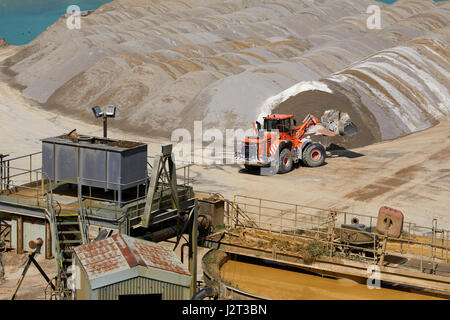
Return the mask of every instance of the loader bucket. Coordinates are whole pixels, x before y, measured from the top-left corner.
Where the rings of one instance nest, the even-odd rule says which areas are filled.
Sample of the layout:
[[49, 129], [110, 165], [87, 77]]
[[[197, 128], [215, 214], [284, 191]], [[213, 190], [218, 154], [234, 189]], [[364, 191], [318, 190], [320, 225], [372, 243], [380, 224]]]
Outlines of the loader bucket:
[[333, 132], [339, 135], [344, 136], [350, 136], [355, 134], [359, 131], [355, 124], [351, 122], [350, 116], [346, 113], [331, 109], [324, 112], [324, 114], [321, 118], [321, 122], [324, 127]]

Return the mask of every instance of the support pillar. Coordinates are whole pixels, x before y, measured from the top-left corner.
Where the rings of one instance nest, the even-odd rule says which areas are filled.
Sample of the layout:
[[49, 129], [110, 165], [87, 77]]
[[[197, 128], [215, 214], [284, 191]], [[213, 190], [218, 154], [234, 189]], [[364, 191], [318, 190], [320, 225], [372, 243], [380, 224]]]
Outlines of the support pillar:
[[189, 271], [192, 275], [191, 290], [191, 297], [196, 293], [197, 277], [197, 253], [198, 231], [198, 200], [195, 198], [194, 213], [192, 216], [191, 226], [189, 236]]
[[23, 239], [23, 217], [19, 215], [17, 221], [17, 253], [21, 254], [22, 253], [24, 252]]
[[52, 257], [52, 241], [50, 224], [46, 219], [45, 224], [45, 258], [47, 259], [51, 259]]

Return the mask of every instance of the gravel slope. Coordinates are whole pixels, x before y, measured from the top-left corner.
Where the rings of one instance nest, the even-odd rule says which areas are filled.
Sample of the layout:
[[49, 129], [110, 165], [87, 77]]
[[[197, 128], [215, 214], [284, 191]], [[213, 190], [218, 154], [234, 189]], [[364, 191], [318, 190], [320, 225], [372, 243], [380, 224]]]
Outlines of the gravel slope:
[[[448, 113], [448, 41], [449, 3], [435, 3], [430, 0], [404, 0], [389, 6], [370, 0], [275, 1], [237, 0], [229, 1], [209, 0], [157, 1], [115, 0], [83, 18], [81, 30], [67, 30], [63, 17], [28, 45], [20, 47], [17, 53], [3, 63], [4, 71], [12, 77], [10, 83], [21, 89], [23, 96], [42, 104], [45, 108], [92, 121], [90, 105], [116, 104], [120, 109], [116, 125], [122, 129], [145, 135], [169, 136], [174, 129], [180, 127], [192, 129], [193, 120], [203, 120], [205, 128], [248, 128], [264, 108], [267, 100], [301, 81], [322, 80], [333, 90], [332, 96], [305, 92], [312, 106], [303, 106], [303, 96], [290, 101], [288, 106], [279, 109], [296, 113], [301, 118], [311, 110], [319, 114], [334, 99], [353, 116], [363, 132], [351, 141], [340, 141], [347, 146], [356, 146], [393, 138], [432, 126]], [[368, 30], [366, 8], [372, 4], [382, 5], [382, 30]], [[437, 83], [431, 86], [427, 76]]]

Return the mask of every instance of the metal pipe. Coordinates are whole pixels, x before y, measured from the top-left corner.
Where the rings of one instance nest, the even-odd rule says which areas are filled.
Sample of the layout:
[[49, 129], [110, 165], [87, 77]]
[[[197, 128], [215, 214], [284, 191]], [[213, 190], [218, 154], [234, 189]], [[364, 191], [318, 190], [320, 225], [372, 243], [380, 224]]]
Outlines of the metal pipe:
[[446, 263], [448, 263], [448, 259], [449, 243], [449, 232], [447, 231], [446, 246]]
[[206, 287], [196, 293], [192, 296], [192, 300], [202, 300], [208, 297], [212, 297], [212, 298], [216, 299], [218, 295], [218, 293], [216, 289], [211, 287]]
[[4, 164], [4, 158], [8, 157], [10, 155], [8, 154], [0, 154], [0, 191], [4, 190], [3, 189], [4, 181], [4, 179], [6, 175], [6, 168]]
[[103, 120], [103, 137], [106, 138], [107, 138], [107, 117], [105, 113], [102, 118]]
[[29, 158], [30, 164], [29, 162], [30, 176], [30, 181], [29, 181], [31, 184], [32, 180], [32, 157], [30, 154]]
[[[31, 156], [39, 154], [43, 153], [41, 152], [43, 151], [39, 151], [34, 153], [24, 155], [22, 156], [17, 157], [9, 159], [7, 160], [12, 161], [28, 157], [31, 155]], [[5, 155], [5, 157], [8, 156], [10, 155]]]
[[158, 242], [175, 237], [176, 236], [181, 232], [183, 225], [181, 222], [179, 225], [171, 226], [151, 233], [145, 236], [144, 235], [144, 239], [154, 242]]
[[423, 243], [421, 243], [421, 254], [420, 267], [420, 271], [423, 272]]
[[10, 179], [10, 160], [7, 161], [7, 166], [6, 181], [6, 189], [9, 189]]
[[191, 274], [192, 278], [191, 285], [191, 296], [195, 295], [196, 290], [197, 280], [197, 253], [198, 231], [198, 201], [199, 200], [195, 199], [194, 212], [191, 223], [191, 229], [189, 235], [189, 270]]
[[45, 236], [46, 240], [45, 252], [45, 257], [46, 259], [50, 259], [52, 258], [52, 254], [51, 237], [51, 227], [49, 222], [47, 221], [45, 221]]
[[180, 248], [181, 252], [181, 263], [184, 263], [184, 248], [190, 244], [187, 242], [183, 244], [182, 244]]
[[32, 262], [44, 278], [50, 285], [53, 290], [56, 290], [54, 285], [53, 285], [48, 277], [40, 266], [34, 258], [35, 254], [40, 252], [41, 246], [42, 246], [44, 242], [41, 238], [37, 238], [39, 239], [29, 241], [29, 247], [34, 250], [33, 252], [29, 254], [28, 259], [28, 260], [20, 277], [17, 284], [15, 289], [11, 297], [11, 300], [14, 300], [19, 289], [28, 270]]

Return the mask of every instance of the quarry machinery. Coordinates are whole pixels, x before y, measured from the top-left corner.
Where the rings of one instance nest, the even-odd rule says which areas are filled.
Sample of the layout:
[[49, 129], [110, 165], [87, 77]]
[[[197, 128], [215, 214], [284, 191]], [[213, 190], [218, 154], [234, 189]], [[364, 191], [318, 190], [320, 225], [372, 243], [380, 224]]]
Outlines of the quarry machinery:
[[250, 170], [256, 167], [271, 167], [267, 170], [270, 174], [281, 173], [286, 173], [292, 170], [294, 164], [301, 161], [306, 165], [310, 167], [317, 167], [323, 165], [325, 161], [326, 155], [325, 147], [319, 142], [313, 141], [312, 136], [320, 135], [325, 136], [348, 135], [352, 135], [357, 132], [357, 128], [351, 121], [347, 113], [342, 113], [335, 110], [327, 110], [320, 120], [310, 113], [306, 116], [301, 125], [297, 125], [296, 120], [292, 114], [272, 114], [265, 116], [262, 129], [259, 122], [253, 123], [254, 135], [246, 138], [242, 142], [241, 151], [236, 153], [235, 158], [239, 161], [243, 161], [246, 169]]
[[[181, 244], [188, 249], [188, 271], [192, 275], [191, 296], [196, 293], [197, 248], [199, 237], [207, 235], [214, 227], [213, 223], [221, 224], [220, 219], [210, 216], [207, 204], [199, 205], [189, 178], [190, 162], [176, 166], [171, 144], [162, 144], [160, 152], [154, 157], [148, 156], [145, 143], [82, 135], [73, 130], [68, 134], [42, 139], [42, 151], [14, 158], [0, 157], [0, 241], [9, 230], [15, 230], [12, 240], [19, 253], [31, 250], [26, 241], [30, 235], [42, 238], [46, 259], [56, 259], [57, 275], [49, 284], [51, 296], [60, 299], [73, 299], [73, 274], [74, 248], [111, 237], [113, 233], [156, 242], [166, 241], [173, 238], [174, 250]], [[92, 234], [98, 227], [98, 235]], [[148, 161], [153, 158], [153, 165]], [[199, 207], [204, 208], [199, 214]], [[34, 168], [41, 163], [42, 167]]]

